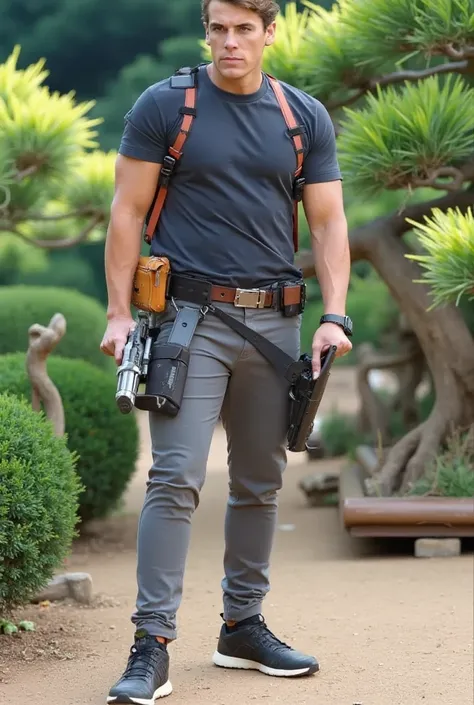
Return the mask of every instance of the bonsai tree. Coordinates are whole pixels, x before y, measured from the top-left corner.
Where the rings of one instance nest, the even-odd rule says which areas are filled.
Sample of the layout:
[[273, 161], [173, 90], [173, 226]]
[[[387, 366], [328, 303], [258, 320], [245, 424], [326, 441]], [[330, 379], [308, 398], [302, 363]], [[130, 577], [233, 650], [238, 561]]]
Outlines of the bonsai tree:
[[[289, 41], [277, 41], [267, 56], [265, 70], [306, 90], [324, 104], [333, 118], [347, 197], [362, 200], [376, 199], [389, 190], [399, 196], [399, 208], [350, 231], [352, 261], [367, 260], [383, 279], [417, 337], [431, 373], [436, 399], [430, 416], [391, 447], [376, 478], [383, 494], [406, 490], [421, 477], [452, 429], [472, 424], [474, 417], [474, 340], [458, 307], [460, 297], [472, 294], [474, 274], [472, 213], [467, 210], [474, 202], [474, 90], [471, 85], [474, 74], [474, 7], [471, 0], [338, 0], [330, 12], [308, 1], [296, 20], [294, 6], [288, 16], [298, 34]], [[307, 278], [315, 275], [312, 252], [300, 251], [297, 261]]]
[[113, 152], [106, 154], [97, 149], [95, 128], [102, 120], [86, 117], [95, 102], [76, 102], [73, 93], [62, 95], [52, 92], [43, 84], [49, 73], [44, 69], [45, 61], [41, 60], [22, 71], [16, 67], [21, 48], [16, 47], [5, 63], [0, 65], [0, 235], [12, 234], [40, 248], [51, 249], [71, 247], [87, 239], [104, 237], [112, 198], [115, 156]]

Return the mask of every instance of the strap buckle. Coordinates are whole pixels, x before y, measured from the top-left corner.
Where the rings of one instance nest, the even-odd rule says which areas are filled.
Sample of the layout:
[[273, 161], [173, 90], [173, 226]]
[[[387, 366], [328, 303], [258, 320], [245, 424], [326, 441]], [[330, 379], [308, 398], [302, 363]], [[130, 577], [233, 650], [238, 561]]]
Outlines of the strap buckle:
[[303, 198], [304, 188], [306, 181], [304, 177], [299, 177], [295, 179], [293, 191], [293, 197], [296, 202], [300, 202]]
[[176, 159], [168, 155], [164, 157], [162, 167], [160, 171], [159, 182], [160, 186], [167, 187], [176, 165]]
[[237, 288], [234, 301], [234, 306], [238, 307], [257, 308], [264, 308], [265, 306], [266, 291], [259, 289], [241, 289]]

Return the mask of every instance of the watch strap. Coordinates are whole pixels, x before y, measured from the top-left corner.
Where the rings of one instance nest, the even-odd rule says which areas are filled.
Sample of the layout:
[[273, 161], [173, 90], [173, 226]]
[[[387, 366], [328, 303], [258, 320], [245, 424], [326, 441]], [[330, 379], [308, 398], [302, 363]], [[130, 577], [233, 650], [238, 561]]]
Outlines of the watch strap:
[[320, 320], [320, 324], [327, 323], [333, 323], [342, 327], [346, 335], [351, 336], [352, 334], [352, 324], [351, 319], [347, 316], [336, 314], [324, 314]]

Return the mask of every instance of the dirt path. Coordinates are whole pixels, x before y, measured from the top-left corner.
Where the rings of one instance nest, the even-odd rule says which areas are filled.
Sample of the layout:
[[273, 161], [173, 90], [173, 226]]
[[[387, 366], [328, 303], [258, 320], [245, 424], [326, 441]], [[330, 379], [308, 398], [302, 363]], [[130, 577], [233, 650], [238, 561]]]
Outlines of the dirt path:
[[[297, 681], [274, 679], [255, 673], [222, 671], [210, 663], [220, 625], [220, 582], [222, 575], [222, 529], [226, 495], [225, 442], [221, 432], [217, 432], [213, 443], [207, 480], [194, 521], [183, 603], [179, 616], [180, 639], [171, 647], [174, 694], [162, 702], [186, 705], [215, 705], [292, 702], [296, 705], [472, 705], [473, 581], [472, 554], [449, 560], [418, 561], [406, 555], [379, 556], [368, 544], [351, 541], [341, 530], [336, 509], [309, 509], [296, 486], [300, 478], [317, 468], [327, 468], [329, 463], [307, 465], [302, 455], [291, 456], [281, 500], [280, 525], [275, 544], [272, 573], [272, 589], [264, 609], [269, 624], [283, 639], [319, 656], [322, 665], [319, 676]], [[13, 640], [0, 636], [0, 703], [7, 705], [100, 705], [125, 663], [133, 632], [129, 619], [135, 599], [135, 545], [137, 514], [140, 508], [150, 456], [145, 425], [142, 462], [128, 493], [125, 513], [106, 522], [102, 536], [77, 546], [66, 569], [91, 573], [96, 597], [93, 607], [83, 608], [65, 604], [46, 608], [32, 607], [21, 614], [37, 621], [38, 631]], [[340, 372], [324, 405], [329, 408], [341, 392], [348, 407], [355, 406], [350, 372]]]

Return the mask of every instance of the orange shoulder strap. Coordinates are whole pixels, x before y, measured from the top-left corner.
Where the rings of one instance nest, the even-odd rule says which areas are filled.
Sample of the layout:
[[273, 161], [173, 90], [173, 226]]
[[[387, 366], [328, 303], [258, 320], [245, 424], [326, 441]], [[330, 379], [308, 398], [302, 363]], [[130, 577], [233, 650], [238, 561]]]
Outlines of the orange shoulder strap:
[[288, 128], [288, 131], [293, 141], [295, 151], [297, 159], [297, 164], [295, 172], [294, 197], [293, 226], [293, 239], [295, 252], [297, 252], [299, 247], [298, 230], [298, 204], [302, 197], [302, 192], [304, 184], [304, 180], [301, 176], [303, 167], [304, 155], [304, 147], [301, 128], [296, 121], [280, 83], [272, 76], [267, 74], [269, 80], [279, 104]]
[[[154, 203], [149, 216], [145, 233], [145, 241], [150, 244], [167, 197], [170, 180], [177, 163], [183, 154], [183, 148], [192, 126], [193, 121], [196, 116], [196, 100], [197, 90], [195, 82], [195, 78], [192, 71], [181, 74], [179, 73], [171, 78], [171, 81], [175, 80], [176, 87], [180, 87], [179, 80], [182, 75], [184, 80], [188, 78], [188, 84], [185, 95], [185, 104], [180, 110], [183, 117], [179, 132], [173, 145], [169, 148], [167, 157], [165, 155], [159, 177], [158, 188]], [[193, 85], [189, 85], [192, 80]]]
[[[180, 111], [183, 115], [182, 123], [177, 137], [164, 159], [160, 172], [156, 197], [148, 219], [145, 234], [145, 241], [150, 244], [167, 197], [170, 180], [177, 163], [183, 154], [183, 148], [192, 126], [193, 121], [196, 116], [196, 106], [197, 90], [195, 80], [194, 71], [185, 70], [172, 77], [171, 81], [175, 80], [176, 86], [186, 85], [185, 104]], [[268, 78], [277, 98], [294, 145], [297, 161], [295, 173], [293, 227], [294, 252], [298, 251], [298, 204], [301, 199], [304, 180], [301, 176], [304, 157], [302, 134], [280, 84], [274, 77], [267, 74]], [[180, 85], [179, 81], [181, 77], [189, 82]], [[192, 85], [188, 84], [191, 79]]]

